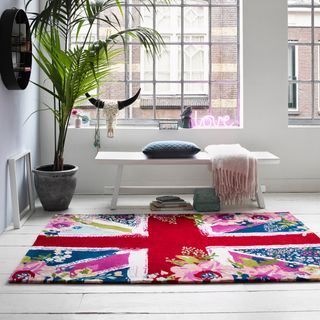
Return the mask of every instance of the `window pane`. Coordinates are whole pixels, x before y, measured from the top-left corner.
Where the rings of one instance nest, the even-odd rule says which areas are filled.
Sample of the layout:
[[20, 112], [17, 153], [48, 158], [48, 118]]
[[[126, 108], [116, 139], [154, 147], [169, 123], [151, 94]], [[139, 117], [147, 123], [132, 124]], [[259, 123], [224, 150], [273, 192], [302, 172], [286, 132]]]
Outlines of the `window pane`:
[[205, 82], [201, 83], [185, 82], [184, 85], [184, 91], [186, 94], [203, 95], [207, 96], [208, 94], [208, 83]]
[[184, 80], [208, 80], [208, 50], [209, 52], [208, 46], [204, 45], [203, 46], [199, 45], [184, 45]]
[[298, 109], [298, 103], [297, 98], [298, 90], [297, 92], [298, 86], [298, 84], [296, 83], [289, 83], [288, 88], [288, 107], [289, 111], [297, 111]]
[[[179, 5], [181, 4], [181, 0], [169, 0], [171, 1], [165, 0], [154, 0], [153, 3], [155, 3], [157, 5], [168, 5], [168, 2], [173, 5]], [[140, 4], [141, 2], [141, 0], [140, 0]], [[149, 1], [152, 2], [152, 1], [153, 0]]]
[[211, 3], [214, 5], [235, 5], [237, 4], [237, 0], [211, 0]]
[[315, 44], [320, 43], [320, 8], [315, 8], [314, 11], [314, 42]]
[[320, 80], [320, 45], [316, 45], [315, 47], [314, 45], [314, 79], [316, 80]]
[[184, 7], [184, 42], [208, 42], [208, 7]]
[[153, 7], [140, 7], [130, 6], [128, 9], [128, 24], [129, 28], [133, 28], [136, 27], [141, 26], [149, 28], [153, 28]]
[[296, 50], [297, 46], [289, 44], [288, 49], [288, 80], [297, 80], [297, 55], [296, 57], [297, 53]]
[[208, 0], [184, 0], [184, 4], [187, 5], [208, 5]]
[[289, 42], [301, 42], [303, 43], [308, 42], [308, 43], [312, 41], [311, 36], [311, 28], [312, 18], [311, 9], [298, 7], [299, 8], [288, 8], [288, 38]]
[[[128, 60], [127, 68], [129, 80], [133, 81], [148, 80], [149, 76], [150, 72], [152, 76], [152, 58], [146, 55], [144, 48], [140, 45], [130, 45], [128, 46], [127, 55], [128, 55], [127, 62]], [[141, 62], [141, 58], [143, 62], [142, 64]], [[143, 70], [143, 72], [140, 71]]]
[[224, 84], [226, 83], [219, 83], [213, 82], [211, 86], [211, 91], [212, 107], [215, 108], [225, 109], [228, 108], [233, 108], [231, 109], [237, 108], [237, 104], [238, 88], [236, 83]]
[[176, 81], [181, 80], [181, 47], [177, 45], [166, 45], [161, 54], [156, 60], [156, 81]]
[[204, 110], [208, 115], [209, 105], [209, 98], [208, 94], [209, 90], [209, 84], [207, 83], [185, 83], [184, 86], [184, 103], [183, 101], [184, 106], [189, 106], [196, 110], [201, 109], [199, 110]]
[[156, 119], [179, 119], [181, 112], [181, 83], [158, 83], [156, 86]]
[[319, 83], [315, 83], [314, 86], [314, 107], [314, 119], [316, 119], [320, 120], [320, 85]]
[[157, 95], [168, 96], [175, 95], [173, 96], [180, 95], [181, 91], [181, 84], [177, 82], [165, 82], [163, 83], [157, 83], [156, 88], [156, 93]]
[[125, 86], [123, 82], [108, 82], [106, 83], [100, 87], [99, 93], [99, 97], [100, 99], [109, 100], [124, 100], [126, 99], [125, 92]]
[[236, 84], [226, 84], [213, 83], [211, 84], [212, 104], [213, 108], [237, 108], [237, 101], [238, 89]]
[[[190, 33], [184, 35], [183, 39], [185, 43], [199, 43], [208, 42], [208, 32], [205, 34], [198, 33], [193, 33], [193, 35], [190, 31]], [[178, 41], [180, 41], [180, 35], [178, 38]]]
[[212, 24], [212, 42], [237, 42], [237, 7], [213, 7], [212, 10], [211, 22]]
[[212, 58], [211, 56], [212, 64], [212, 80], [225, 80], [223, 81], [231, 80], [236, 81], [238, 76], [237, 74], [238, 68], [238, 50], [237, 45], [224, 45], [222, 44], [220, 45], [217, 44], [212, 46], [211, 52]]
[[125, 79], [125, 54], [123, 49], [122, 46], [113, 46], [112, 50], [116, 52], [115, 56], [112, 58], [112, 62], [110, 70], [110, 74], [108, 76], [106, 80], [109, 81], [124, 81]]
[[[126, 117], [124, 118], [135, 119], [153, 119], [153, 105], [152, 94], [150, 95], [146, 94], [143, 89], [143, 85], [139, 82], [132, 82], [134, 83], [129, 83], [127, 86], [129, 92], [129, 96], [133, 96], [141, 87], [141, 92], [139, 98], [134, 102], [136, 103], [132, 104], [126, 112]], [[150, 106], [152, 107], [145, 109], [144, 107], [145, 103], [145, 99], [146, 97], [150, 98], [151, 96]]]
[[223, 116], [229, 115], [234, 124], [238, 126], [238, 88], [237, 84], [226, 84], [212, 83], [211, 88], [212, 110], [214, 115], [218, 115]]
[[100, 86], [99, 91], [99, 98], [104, 99], [111, 99], [122, 100], [126, 99], [125, 88], [124, 82], [115, 82], [109, 81]]
[[[106, 17], [113, 23], [111, 24], [115, 26], [119, 29], [125, 28], [125, 16], [120, 14], [119, 8], [115, 6], [116, 7], [109, 8], [103, 12], [102, 16], [101, 14], [101, 19], [106, 19]], [[98, 35], [99, 39], [104, 39], [110, 35], [112, 33], [114, 33], [114, 28], [110, 26], [110, 24], [100, 20], [99, 22], [98, 31]]]
[[[155, 75], [156, 81], [181, 81], [181, 47], [177, 45], [171, 45], [167, 44], [163, 49], [160, 56], [155, 59], [156, 71]], [[153, 58], [145, 52], [143, 46], [139, 45], [129, 45], [129, 63], [128, 67], [129, 75], [129, 79], [135, 81], [153, 81]]]
[[[152, 6], [153, 1], [151, 0], [142, 1], [140, 0], [122, 0], [124, 1], [119, 1], [119, 4], [120, 2], [122, 6], [125, 2], [130, 6], [136, 6], [134, 7], [142, 6], [140, 7], [147, 6]], [[165, 2], [167, 0], [156, 0], [157, 2], [157, 3], [161, 4]], [[171, 0], [174, 1], [181, 1], [179, 0]]]
[[297, 104], [296, 109], [298, 113], [293, 115], [289, 113], [289, 118], [292, 119], [311, 119], [312, 117], [312, 84], [306, 83], [298, 83], [297, 86]]
[[156, 27], [155, 29], [163, 36], [168, 37], [170, 42], [174, 42], [177, 41], [177, 36], [181, 35], [181, 9], [178, 7], [169, 6], [165, 6], [163, 7], [157, 7], [156, 10]]
[[144, 54], [141, 62], [140, 69], [140, 79], [144, 81], [146, 80], [148, 81], [152, 81], [153, 79], [153, 61], [154, 59], [148, 55]]
[[292, 80], [296, 80], [309, 81], [311, 80], [311, 63], [312, 59], [311, 54], [311, 46], [304, 46], [296, 45], [295, 48], [295, 55], [292, 55], [287, 58], [291, 59], [287, 62], [294, 68], [295, 75], [294, 73]]

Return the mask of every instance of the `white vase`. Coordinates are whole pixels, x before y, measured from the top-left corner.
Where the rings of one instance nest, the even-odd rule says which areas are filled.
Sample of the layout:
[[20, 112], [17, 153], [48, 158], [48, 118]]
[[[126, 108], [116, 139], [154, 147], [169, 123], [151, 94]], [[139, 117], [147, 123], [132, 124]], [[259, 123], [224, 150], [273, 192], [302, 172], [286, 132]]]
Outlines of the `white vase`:
[[82, 122], [80, 118], [76, 118], [75, 121], [75, 128], [81, 128], [81, 122]]

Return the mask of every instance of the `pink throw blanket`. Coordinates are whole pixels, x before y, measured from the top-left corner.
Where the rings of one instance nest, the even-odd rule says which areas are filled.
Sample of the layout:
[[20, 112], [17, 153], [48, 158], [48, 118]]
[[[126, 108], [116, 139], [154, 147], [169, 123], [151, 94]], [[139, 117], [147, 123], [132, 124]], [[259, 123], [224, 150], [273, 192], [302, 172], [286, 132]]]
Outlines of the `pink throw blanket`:
[[257, 190], [257, 161], [248, 150], [242, 147], [238, 144], [228, 145], [210, 145], [205, 148], [205, 151], [210, 155], [212, 160], [213, 182], [213, 186], [215, 187], [216, 191], [223, 203], [228, 204], [240, 203], [247, 199], [254, 198]]

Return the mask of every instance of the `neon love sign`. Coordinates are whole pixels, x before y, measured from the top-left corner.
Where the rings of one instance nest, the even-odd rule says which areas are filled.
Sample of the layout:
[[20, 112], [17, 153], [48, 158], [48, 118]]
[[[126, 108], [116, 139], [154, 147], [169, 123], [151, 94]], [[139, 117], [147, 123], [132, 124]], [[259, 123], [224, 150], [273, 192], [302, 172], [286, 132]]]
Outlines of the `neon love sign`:
[[199, 119], [198, 118], [197, 111], [195, 111], [195, 116], [192, 120], [193, 128], [207, 128], [226, 127], [233, 127], [235, 123], [232, 121], [229, 115], [221, 116], [216, 117], [211, 115], [207, 115]]

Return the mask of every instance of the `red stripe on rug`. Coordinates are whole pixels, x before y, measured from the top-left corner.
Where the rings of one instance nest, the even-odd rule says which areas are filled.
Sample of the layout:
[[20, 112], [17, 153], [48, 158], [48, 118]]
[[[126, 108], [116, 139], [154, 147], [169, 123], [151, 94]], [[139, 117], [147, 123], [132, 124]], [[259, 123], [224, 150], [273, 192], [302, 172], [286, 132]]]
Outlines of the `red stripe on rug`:
[[[32, 246], [55, 247], [68, 247], [91, 248], [147, 248], [155, 244], [153, 242], [149, 237], [137, 236], [126, 236], [102, 237], [98, 236], [92, 237], [64, 237], [60, 236], [56, 237], [49, 237], [40, 235]], [[245, 246], [268, 245], [313, 244], [320, 244], [320, 239], [315, 233], [309, 233], [304, 236], [302, 234], [284, 235], [260, 236], [245, 236], [209, 237], [202, 241], [201, 237], [195, 243], [194, 239], [187, 238], [181, 239], [183, 246], [199, 246], [203, 247], [208, 246]], [[174, 247], [179, 246], [179, 240], [177, 237]], [[168, 243], [164, 239], [163, 246], [168, 248]], [[157, 247], [162, 247], [161, 243], [157, 242]]]

